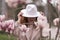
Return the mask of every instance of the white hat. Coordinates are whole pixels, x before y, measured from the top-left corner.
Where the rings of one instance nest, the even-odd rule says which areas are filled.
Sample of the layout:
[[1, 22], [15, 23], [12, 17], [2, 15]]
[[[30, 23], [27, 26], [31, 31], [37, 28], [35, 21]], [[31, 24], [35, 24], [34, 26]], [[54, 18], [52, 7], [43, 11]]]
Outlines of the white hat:
[[27, 8], [20, 11], [24, 14], [21, 16], [28, 17], [38, 17], [39, 15], [39, 11], [38, 13], [37, 8], [34, 4], [30, 4], [25, 7]]

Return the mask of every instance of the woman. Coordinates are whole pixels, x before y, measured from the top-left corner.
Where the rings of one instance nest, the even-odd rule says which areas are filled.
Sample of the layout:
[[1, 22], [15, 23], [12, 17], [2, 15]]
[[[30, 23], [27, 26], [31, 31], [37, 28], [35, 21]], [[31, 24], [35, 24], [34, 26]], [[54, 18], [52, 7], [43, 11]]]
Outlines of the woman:
[[[29, 4], [25, 7], [27, 8], [22, 10], [21, 11], [18, 15], [18, 20], [15, 24], [17, 25], [15, 25], [17, 30], [16, 32], [19, 39], [20, 40], [39, 40], [40, 38], [40, 27], [42, 27], [42, 25], [40, 25], [38, 26], [39, 21], [38, 23], [37, 20], [38, 16], [43, 16], [37, 11], [37, 7], [33, 4]], [[42, 21], [41, 18], [40, 20]], [[17, 32], [18, 30], [18, 34]]]

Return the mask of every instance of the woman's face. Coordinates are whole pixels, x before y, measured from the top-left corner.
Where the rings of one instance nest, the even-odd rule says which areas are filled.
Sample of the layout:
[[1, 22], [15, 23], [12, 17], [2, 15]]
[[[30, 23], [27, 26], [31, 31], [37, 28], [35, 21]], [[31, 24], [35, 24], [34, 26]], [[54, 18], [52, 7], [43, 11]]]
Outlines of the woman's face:
[[30, 23], [34, 23], [35, 20], [36, 22], [36, 18], [34, 17], [32, 18], [28, 18], [28, 22]]

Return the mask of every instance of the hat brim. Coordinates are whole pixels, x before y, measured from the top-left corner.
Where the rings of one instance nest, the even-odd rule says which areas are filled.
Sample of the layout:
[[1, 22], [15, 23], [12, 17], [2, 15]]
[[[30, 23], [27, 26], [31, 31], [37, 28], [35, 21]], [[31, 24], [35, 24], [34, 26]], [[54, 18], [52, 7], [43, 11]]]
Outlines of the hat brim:
[[27, 14], [26, 9], [24, 9], [23, 14], [22, 16], [25, 17], [38, 17], [40, 13], [38, 12], [37, 11], [36, 15], [30, 15], [26, 14], [26, 12]]

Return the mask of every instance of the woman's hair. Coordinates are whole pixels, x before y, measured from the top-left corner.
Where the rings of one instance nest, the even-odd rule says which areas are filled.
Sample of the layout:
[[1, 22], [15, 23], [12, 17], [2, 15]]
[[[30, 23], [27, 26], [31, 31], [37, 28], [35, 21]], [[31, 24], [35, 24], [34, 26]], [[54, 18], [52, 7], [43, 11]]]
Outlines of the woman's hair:
[[[20, 20], [18, 19], [21, 24], [28, 23], [28, 17], [26, 17], [20, 16]], [[35, 21], [37, 21], [37, 16], [36, 19]]]
[[[28, 23], [28, 18], [26, 17], [22, 17], [20, 20], [20, 21], [22, 24], [27, 23]], [[36, 19], [35, 21], [37, 21], [37, 16]]]

